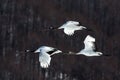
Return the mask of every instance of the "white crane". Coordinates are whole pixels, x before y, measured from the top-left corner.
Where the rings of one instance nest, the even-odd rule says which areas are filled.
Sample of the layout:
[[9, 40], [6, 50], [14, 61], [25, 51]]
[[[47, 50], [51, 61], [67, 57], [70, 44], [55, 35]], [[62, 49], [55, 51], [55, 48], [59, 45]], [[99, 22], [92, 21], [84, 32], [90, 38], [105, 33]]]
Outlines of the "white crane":
[[51, 56], [55, 54], [61, 53], [63, 52], [55, 48], [46, 46], [41, 46], [41, 47], [37, 49], [34, 53], [39, 53], [39, 57], [40, 65], [42, 68], [48, 68], [50, 64], [51, 58]]
[[85, 45], [84, 49], [83, 49], [79, 52], [76, 54], [81, 54], [87, 56], [100, 56], [104, 53], [98, 52], [93, 51], [95, 50], [95, 46], [94, 41], [95, 43], [95, 38], [91, 37], [93, 36], [88, 35], [87, 36], [84, 41], [84, 45]]
[[70, 36], [73, 35], [76, 30], [80, 30], [87, 29], [87, 28], [83, 26], [79, 26], [79, 22], [75, 21], [67, 21], [67, 22], [58, 28], [59, 29], [64, 29], [64, 32], [65, 34]]

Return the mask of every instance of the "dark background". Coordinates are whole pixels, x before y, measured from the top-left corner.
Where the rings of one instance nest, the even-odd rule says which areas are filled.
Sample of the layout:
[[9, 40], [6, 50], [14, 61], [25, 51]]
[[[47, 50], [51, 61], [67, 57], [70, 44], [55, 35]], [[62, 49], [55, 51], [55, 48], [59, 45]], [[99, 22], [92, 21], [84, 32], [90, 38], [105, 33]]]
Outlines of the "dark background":
[[[120, 38], [120, 4], [120, 0], [0, 0], [0, 80], [120, 80], [120, 42], [119, 44]], [[59, 54], [52, 57], [51, 66], [47, 69], [42, 69], [39, 64], [38, 58], [38, 54], [28, 53], [23, 52], [28, 49], [34, 51], [39, 47], [43, 45], [52, 46], [50, 47], [55, 47], [65, 52], [71, 51], [76, 52], [80, 51], [83, 47], [83, 39], [89, 34], [96, 38], [97, 50], [103, 52], [103, 54], [109, 56], [91, 57], [87, 57], [80, 55], [81, 56], [69, 55], [65, 55]], [[69, 20], [79, 21], [81, 25], [85, 26], [93, 31], [88, 31], [84, 30], [75, 32], [74, 36], [68, 36], [64, 34], [62, 30], [47, 30], [51, 27], [57, 28]]]

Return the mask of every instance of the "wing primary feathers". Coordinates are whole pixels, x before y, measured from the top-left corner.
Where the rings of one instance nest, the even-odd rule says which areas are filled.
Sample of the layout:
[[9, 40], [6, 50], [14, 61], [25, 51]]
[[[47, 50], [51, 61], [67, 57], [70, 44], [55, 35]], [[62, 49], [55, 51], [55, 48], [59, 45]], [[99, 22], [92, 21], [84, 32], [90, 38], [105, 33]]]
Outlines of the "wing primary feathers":
[[50, 55], [54, 52], [58, 50], [56, 49], [54, 49], [48, 52], [46, 52]]

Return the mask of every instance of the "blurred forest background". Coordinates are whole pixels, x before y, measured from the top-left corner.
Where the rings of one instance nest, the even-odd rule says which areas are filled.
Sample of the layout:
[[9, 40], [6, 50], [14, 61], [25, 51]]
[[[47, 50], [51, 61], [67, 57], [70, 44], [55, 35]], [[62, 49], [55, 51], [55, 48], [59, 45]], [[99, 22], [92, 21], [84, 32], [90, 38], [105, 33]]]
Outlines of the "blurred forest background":
[[[120, 38], [120, 4], [120, 0], [0, 0], [0, 80], [120, 80], [120, 42], [119, 44]], [[34, 51], [39, 47], [43, 45], [54, 47], [66, 52], [70, 51], [75, 52], [80, 51], [83, 47], [83, 39], [89, 34], [96, 38], [96, 44], [99, 52], [100, 50], [104, 55], [108, 55], [110, 56], [91, 57], [87, 57], [80, 55], [81, 56], [69, 55], [65, 55], [59, 54], [52, 57], [51, 66], [47, 69], [42, 69], [38, 60], [38, 54], [28, 53], [23, 52], [28, 49]], [[93, 30], [93, 32], [84, 30], [75, 32], [74, 36], [68, 36], [64, 34], [62, 30], [46, 30], [52, 27], [57, 28], [69, 20], [72, 20], [80, 22], [80, 24], [88, 28]]]

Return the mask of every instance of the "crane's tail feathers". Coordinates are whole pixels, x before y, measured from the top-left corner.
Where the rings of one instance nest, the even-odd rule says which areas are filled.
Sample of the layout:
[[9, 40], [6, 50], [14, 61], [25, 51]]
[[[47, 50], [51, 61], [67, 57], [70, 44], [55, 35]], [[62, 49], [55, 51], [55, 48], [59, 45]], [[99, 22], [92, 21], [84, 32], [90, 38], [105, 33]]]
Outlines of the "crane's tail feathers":
[[85, 27], [83, 27], [83, 29], [88, 29]]

